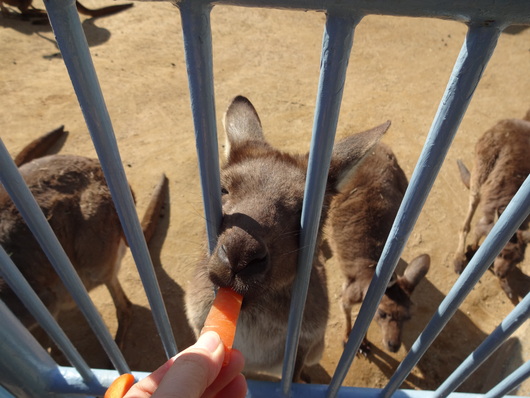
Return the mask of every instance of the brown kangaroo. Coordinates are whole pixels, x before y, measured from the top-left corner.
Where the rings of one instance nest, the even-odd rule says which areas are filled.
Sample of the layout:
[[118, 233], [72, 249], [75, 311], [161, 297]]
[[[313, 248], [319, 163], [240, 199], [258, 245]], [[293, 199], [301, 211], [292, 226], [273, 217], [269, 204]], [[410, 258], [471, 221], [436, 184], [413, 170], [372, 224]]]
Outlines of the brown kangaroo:
[[[9, 15], [9, 11], [5, 5], [6, 4], [13, 7], [18, 8], [23, 16], [33, 15], [34, 16], [45, 16], [45, 10], [36, 9], [32, 4], [34, 0], [0, 0], [0, 9], [3, 15], [5, 16]], [[96, 9], [90, 9], [84, 6], [78, 1], [76, 1], [76, 7], [79, 13], [95, 18], [114, 14], [125, 10], [132, 7], [132, 3], [109, 6]]]
[[[353, 177], [345, 184], [344, 191], [334, 198], [330, 211], [330, 221], [333, 251], [336, 255], [345, 279], [342, 291], [341, 303], [346, 322], [344, 342], [346, 342], [352, 327], [352, 318], [351, 313], [353, 304], [362, 302], [375, 272], [375, 268], [379, 259], [407, 187], [408, 181], [395, 156], [386, 145], [379, 143], [366, 157]], [[411, 294], [417, 285], [427, 273], [430, 265], [430, 258], [426, 253], [416, 258], [407, 266], [403, 275], [392, 279], [379, 305], [375, 318], [382, 331], [382, 341], [385, 348], [393, 353], [400, 349], [403, 323], [411, 318]], [[366, 355], [370, 349], [366, 338], [360, 352]]]
[[[454, 268], [456, 273], [461, 273], [479, 247], [480, 240], [488, 234], [497, 220], [519, 188], [530, 173], [530, 110], [524, 119], [506, 119], [500, 121], [483, 135], [476, 144], [473, 171], [470, 173], [462, 161], [457, 161], [463, 183], [470, 191], [468, 211], [462, 229], [460, 230], [458, 247], [454, 256]], [[510, 285], [507, 278], [513, 268], [523, 260], [526, 247], [530, 240], [529, 219], [526, 219], [522, 224], [494, 261], [492, 268], [493, 273], [499, 278], [500, 285], [510, 300], [515, 304], [519, 303], [519, 298]], [[466, 246], [466, 239], [470, 229], [470, 225], [479, 203], [481, 203], [482, 216], [476, 224], [473, 239], [470, 245]]]
[[[217, 244], [211, 256], [206, 255], [200, 260], [186, 293], [187, 316], [196, 334], [200, 331], [213, 301], [215, 286], [230, 287], [244, 296], [234, 344], [245, 355], [245, 373], [262, 373], [277, 375], [281, 372], [293, 282], [296, 277], [302, 205], [308, 160], [308, 155], [291, 155], [275, 149], [265, 140], [258, 114], [248, 99], [240, 96], [233, 100], [224, 117], [224, 124], [227, 137], [227, 159], [221, 174], [223, 213]], [[318, 243], [311, 274], [293, 378], [296, 382], [301, 379], [304, 368], [318, 363], [322, 355], [329, 307], [325, 272]], [[321, 223], [325, 221], [330, 201], [340, 188], [342, 182], [385, 132], [389, 125], [384, 124], [369, 131], [352, 136], [335, 144], [330, 168]]]
[[[117, 276], [127, 244], [98, 160], [70, 155], [52, 155], [30, 160], [35, 156], [42, 156], [42, 147], [51, 147], [60, 136], [67, 133], [61, 128], [42, 137], [26, 147], [17, 158], [23, 164], [18, 168], [46, 217], [58, 239], [88, 291], [102, 284], [107, 286], [116, 307], [119, 326], [115, 340], [121, 347], [131, 320], [132, 305], [122, 289]], [[74, 307], [74, 302], [5, 190], [0, 185], [0, 243], [46, 306], [55, 317], [62, 311]], [[167, 180], [164, 175], [152, 198], [142, 222], [145, 237], [148, 242], [151, 238], [163, 203], [161, 199]], [[0, 278], [0, 297], [30, 330], [36, 326], [36, 322], [2, 278]]]

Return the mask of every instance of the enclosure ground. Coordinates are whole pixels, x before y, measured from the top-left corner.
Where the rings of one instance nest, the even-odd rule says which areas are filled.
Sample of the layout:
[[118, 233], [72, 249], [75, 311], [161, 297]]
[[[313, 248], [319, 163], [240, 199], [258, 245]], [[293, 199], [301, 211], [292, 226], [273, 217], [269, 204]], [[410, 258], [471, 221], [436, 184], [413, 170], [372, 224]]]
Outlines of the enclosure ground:
[[[184, 314], [183, 294], [196, 260], [205, 246], [204, 222], [178, 8], [166, 2], [145, 3], [113, 16], [96, 19], [81, 18], [117, 138], [126, 172], [137, 199], [138, 211], [141, 216], [160, 174], [165, 172], [170, 182], [169, 193], [160, 227], [150, 248], [179, 349], [192, 344], [193, 336]], [[457, 22], [367, 15], [357, 27], [346, 81], [337, 138], [392, 120], [392, 126], [383, 141], [392, 147], [406, 175], [410, 178], [465, 36], [466, 26]], [[480, 135], [499, 119], [523, 116], [530, 107], [530, 30], [514, 29], [501, 35], [497, 49], [482, 79], [403, 254], [406, 260], [427, 252], [432, 260], [430, 272], [414, 293], [414, 318], [405, 326], [402, 349], [394, 355], [381, 349], [378, 325], [372, 325], [367, 336], [373, 343], [372, 355], [355, 359], [344, 384], [382, 388], [456, 280], [451, 261], [467, 205], [468, 193], [459, 179], [456, 160], [461, 159], [471, 167], [474, 144]], [[212, 11], [215, 86], [218, 127], [229, 100], [240, 93], [250, 98], [259, 112], [267, 138], [274, 145], [288, 152], [306, 152], [309, 146], [319, 74], [319, 62], [325, 14], [312, 12], [268, 10], [217, 6]], [[1, 138], [13, 155], [30, 140], [62, 124], [70, 133], [60, 152], [96, 156], [80, 109], [50, 28], [14, 18], [0, 17], [0, 38], [3, 53], [0, 58]], [[405, 388], [434, 389], [458, 364], [513, 308], [491, 273], [487, 272], [404, 384]], [[165, 358], [134, 263], [128, 253], [119, 276], [134, 306], [134, 320], [125, 347], [124, 355], [134, 370], [153, 371]], [[332, 305], [324, 355], [320, 366], [313, 369], [313, 382], [328, 383], [342, 352], [343, 319], [338, 303], [342, 279], [333, 258], [327, 264]], [[109, 367], [106, 359], [78, 313], [73, 312], [61, 317], [61, 323], [92, 367]], [[115, 311], [108, 293], [103, 286], [90, 293], [113, 333], [116, 329]], [[461, 391], [480, 392], [494, 377], [486, 366], [461, 387]], [[513, 351], [512, 364], [520, 364], [528, 359], [520, 348]], [[87, 8], [109, 4], [105, 0], [85, 0]], [[525, 273], [530, 272], [528, 259], [521, 266]], [[221, 156], [223, 138], [220, 134]]]

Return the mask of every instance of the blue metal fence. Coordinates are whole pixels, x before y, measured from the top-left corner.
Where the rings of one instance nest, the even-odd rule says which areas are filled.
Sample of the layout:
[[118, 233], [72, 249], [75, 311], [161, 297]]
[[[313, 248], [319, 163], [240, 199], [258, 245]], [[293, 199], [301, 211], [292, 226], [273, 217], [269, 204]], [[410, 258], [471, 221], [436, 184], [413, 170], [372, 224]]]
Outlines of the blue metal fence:
[[[210, 11], [214, 5], [233, 5], [326, 11], [320, 74], [301, 227], [301, 246], [299, 274], [294, 287], [281, 383], [249, 381], [249, 396], [256, 397], [291, 396], [324, 397], [368, 396], [397, 397], [464, 395], [452, 392], [530, 315], [530, 298], [526, 297], [501, 324], [436, 391], [397, 390], [507, 241], [530, 212], [530, 178], [526, 180], [481, 247], [442, 303], [384, 389], [342, 387], [343, 382], [436, 177], [484, 70], [494, 50], [501, 31], [511, 24], [530, 24], [530, 2], [523, 0], [500, 2], [492, 0], [477, 0], [465, 2], [415, 1], [380, 1], [245, 0], [223, 1], [182, 0], [177, 3], [181, 15], [194, 125], [208, 235], [209, 248], [214, 247], [221, 216], [218, 149], [214, 100]], [[340, 108], [346, 72], [356, 26], [363, 16], [371, 14], [432, 17], [457, 20], [466, 23], [469, 28], [409, 186], [350, 337], [329, 386], [295, 384], [291, 382], [324, 190]], [[0, 309], [3, 324], [0, 334], [0, 397], [13, 395], [17, 397], [91, 395], [101, 394], [118, 373], [130, 371], [128, 365], [116, 346], [42, 214], [21, 178], [4, 145], [0, 142], [0, 180], [13, 199], [92, 327], [117, 370], [109, 371], [89, 368], [19, 274], [6, 253], [0, 249], [0, 270], [5, 279], [19, 291], [46, 330], [66, 355], [73, 367], [59, 367], [1, 302]], [[172, 356], [178, 351], [125, 176], [112, 126], [76, 9], [74, 0], [45, 0], [46, 9], [105, 174], [152, 309], [154, 319], [167, 356]], [[530, 364], [526, 363], [486, 394], [489, 398], [506, 395], [530, 375]], [[132, 371], [140, 378], [146, 374]]]

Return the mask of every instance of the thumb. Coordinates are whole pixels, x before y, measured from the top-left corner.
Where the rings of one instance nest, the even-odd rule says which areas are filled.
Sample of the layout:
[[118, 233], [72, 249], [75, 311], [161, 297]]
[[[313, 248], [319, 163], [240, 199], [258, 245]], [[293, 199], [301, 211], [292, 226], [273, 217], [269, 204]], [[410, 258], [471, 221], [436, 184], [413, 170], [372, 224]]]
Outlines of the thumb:
[[215, 380], [221, 369], [224, 357], [224, 346], [221, 341], [218, 334], [214, 332], [207, 332], [201, 336], [195, 344], [177, 355], [173, 364], [164, 377], [152, 398], [199, 398], [210, 384]]

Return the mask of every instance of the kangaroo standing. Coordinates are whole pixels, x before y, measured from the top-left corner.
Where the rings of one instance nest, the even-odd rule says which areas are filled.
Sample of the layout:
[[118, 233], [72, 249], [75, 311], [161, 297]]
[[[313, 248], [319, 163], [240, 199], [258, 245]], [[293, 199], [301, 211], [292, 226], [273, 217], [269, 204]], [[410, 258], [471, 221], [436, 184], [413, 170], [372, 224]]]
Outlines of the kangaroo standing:
[[[252, 105], [245, 97], [236, 97], [227, 110], [224, 121], [227, 138], [227, 161], [222, 169], [221, 182], [222, 188], [223, 216], [218, 236], [218, 242], [211, 256], [205, 256], [200, 260], [186, 293], [186, 304], [188, 318], [195, 332], [199, 333], [212, 303], [215, 286], [230, 287], [244, 296], [241, 313], [238, 321], [234, 346], [242, 352], [245, 358], [245, 373], [280, 374], [285, 345], [292, 286], [296, 275], [302, 205], [308, 160], [308, 155], [291, 155], [278, 151], [264, 140], [260, 119]], [[328, 316], [328, 298], [325, 272], [319, 253], [315, 253], [294, 372], [294, 381], [300, 381], [304, 367], [316, 364], [320, 361], [324, 346], [324, 337]], [[342, 182], [387, 129], [389, 125], [383, 125], [366, 132], [352, 136], [336, 144], [331, 162], [322, 217], [324, 223], [330, 201], [340, 188]]]
[[[33, 157], [42, 155], [43, 148], [48, 148], [65, 133], [61, 128], [27, 146], [16, 159], [19, 170], [63, 248], [86, 288], [90, 290], [102, 284], [106, 285], [115, 304], [119, 326], [116, 335], [118, 346], [123, 343], [132, 315], [132, 305], [122, 288], [117, 276], [127, 245], [120, 222], [98, 160], [72, 155], [51, 155], [32, 160]], [[57, 318], [60, 312], [74, 307], [75, 303], [29, 229], [4, 188], [0, 185], [0, 243], [53, 316]], [[0, 297], [29, 330], [37, 326], [36, 322], [4, 280], [0, 277]], [[142, 223], [146, 240], [151, 239], [162, 205], [161, 196], [166, 179], [165, 175], [149, 205]]]
[[[354, 304], [363, 301], [374, 274], [377, 263], [379, 259], [408, 184], [407, 179], [391, 150], [380, 142], [366, 157], [353, 177], [344, 184], [344, 192], [337, 195], [332, 204], [330, 212], [330, 223], [332, 234], [332, 245], [345, 278], [342, 292], [341, 305], [344, 312], [346, 324], [345, 331], [345, 342], [348, 338], [352, 327], [351, 311]], [[413, 260], [407, 267], [403, 275], [393, 279], [388, 286], [374, 318], [381, 327], [383, 347], [392, 352], [397, 352], [401, 345], [401, 335], [403, 323], [411, 318], [410, 310], [411, 304], [410, 296], [417, 285], [428, 271], [430, 264], [430, 257], [425, 254]], [[366, 339], [361, 350], [368, 350]]]
[[[474, 165], [471, 174], [462, 161], [458, 161], [462, 181], [470, 191], [468, 211], [462, 228], [459, 235], [458, 247], [454, 256], [454, 268], [456, 273], [461, 273], [474, 253], [478, 250], [480, 240], [488, 234], [498, 218], [530, 173], [530, 110], [524, 120], [516, 119], [506, 119], [500, 121], [480, 138], [475, 147]], [[500, 285], [510, 300], [515, 304], [519, 302], [519, 297], [512, 289], [507, 278], [512, 269], [523, 260], [526, 247], [530, 239], [529, 218], [522, 223], [518, 230], [496, 258], [492, 266], [493, 273], [499, 278]], [[469, 232], [472, 219], [480, 202], [483, 216], [476, 222], [474, 237], [470, 245], [466, 247], [466, 239]]]

